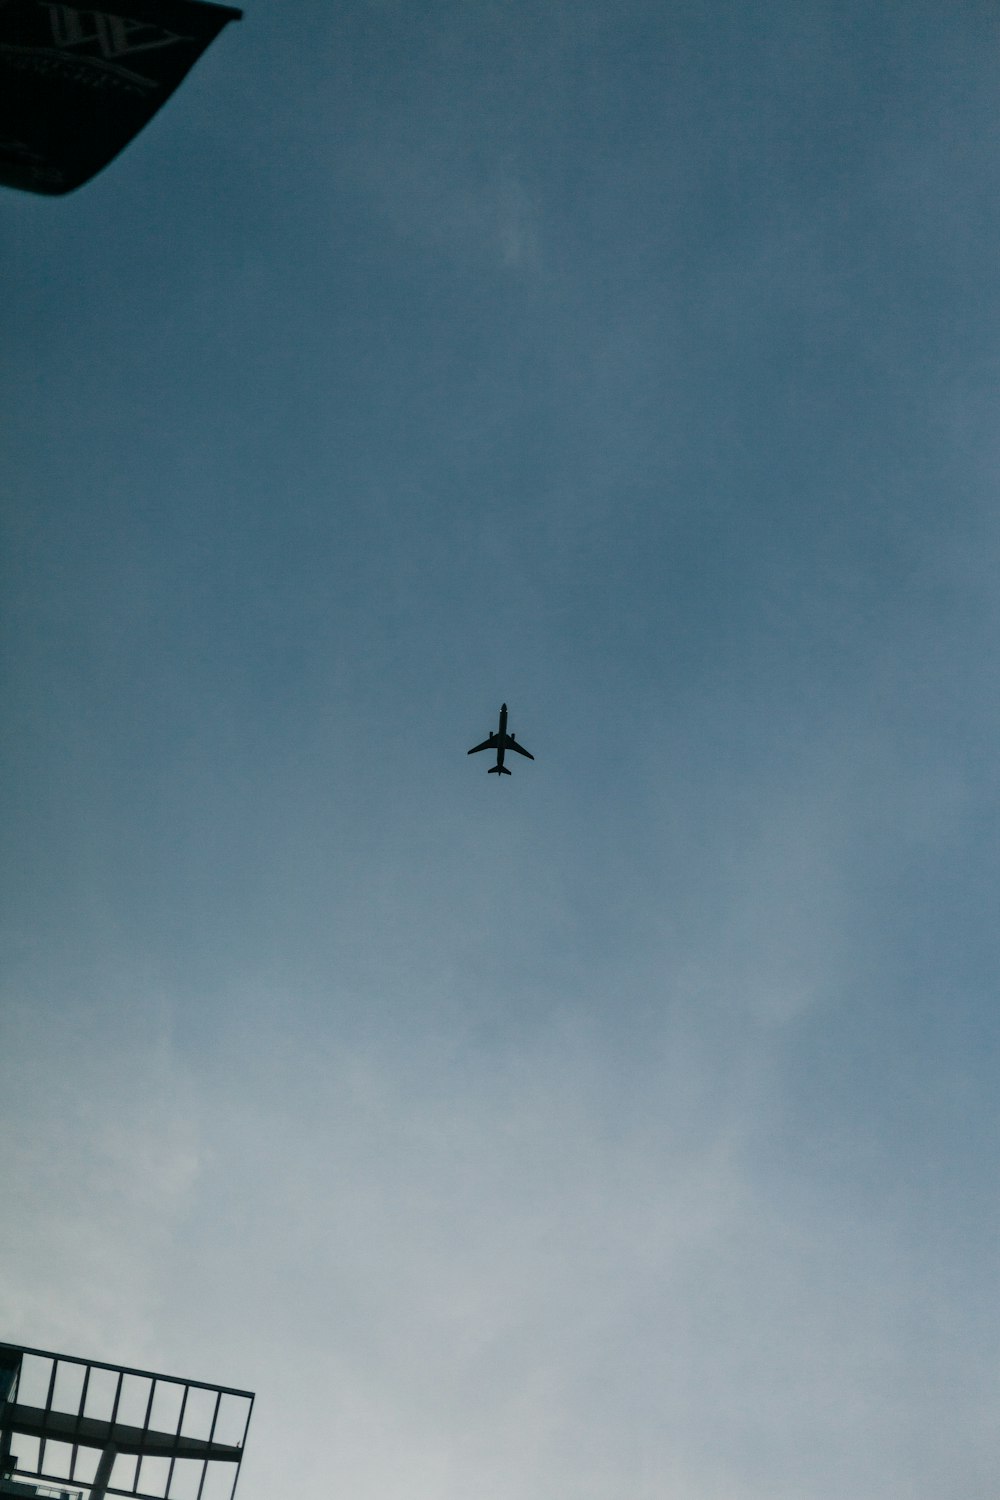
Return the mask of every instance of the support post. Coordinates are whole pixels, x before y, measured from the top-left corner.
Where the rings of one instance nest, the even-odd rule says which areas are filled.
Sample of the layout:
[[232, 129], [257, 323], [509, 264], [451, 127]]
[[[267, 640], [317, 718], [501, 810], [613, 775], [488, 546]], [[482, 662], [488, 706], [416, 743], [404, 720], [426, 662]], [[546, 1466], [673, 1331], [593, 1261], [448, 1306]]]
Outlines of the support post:
[[110, 1482], [115, 1461], [118, 1451], [116, 1444], [112, 1442], [105, 1446], [91, 1487], [89, 1500], [105, 1500], [107, 1487]]

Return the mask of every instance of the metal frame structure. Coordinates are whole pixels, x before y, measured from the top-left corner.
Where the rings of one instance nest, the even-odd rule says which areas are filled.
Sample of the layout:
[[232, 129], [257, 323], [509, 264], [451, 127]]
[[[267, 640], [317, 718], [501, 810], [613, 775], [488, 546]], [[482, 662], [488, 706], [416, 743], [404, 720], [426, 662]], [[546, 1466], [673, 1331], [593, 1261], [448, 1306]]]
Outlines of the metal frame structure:
[[254, 1399], [253, 1393], [0, 1342], [0, 1496], [5, 1480], [39, 1480], [83, 1493], [91, 1500], [117, 1496], [133, 1500], [233, 1500]]

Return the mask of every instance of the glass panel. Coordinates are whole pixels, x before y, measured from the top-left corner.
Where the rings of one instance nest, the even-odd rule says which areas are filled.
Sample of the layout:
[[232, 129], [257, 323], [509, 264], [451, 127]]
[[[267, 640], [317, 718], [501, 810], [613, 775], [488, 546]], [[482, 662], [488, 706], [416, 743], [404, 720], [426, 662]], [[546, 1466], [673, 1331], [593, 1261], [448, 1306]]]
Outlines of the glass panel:
[[119, 1454], [115, 1459], [112, 1471], [110, 1488], [126, 1490], [126, 1493], [135, 1489], [135, 1478], [138, 1461], [134, 1456]]
[[204, 1464], [201, 1460], [180, 1459], [175, 1464], [169, 1491], [169, 1500], [197, 1500], [198, 1489]]
[[147, 1457], [141, 1459], [137, 1488], [145, 1494], [149, 1494], [157, 1496], [165, 1496], [169, 1469], [169, 1460], [161, 1457]]
[[189, 1393], [182, 1426], [183, 1436], [207, 1439], [210, 1431], [216, 1400], [216, 1392], [191, 1387]]
[[105, 1421], [110, 1421], [118, 1378], [116, 1372], [95, 1368], [91, 1368], [84, 1411], [86, 1416]]
[[55, 1410], [75, 1415], [79, 1414], [86, 1366], [60, 1359], [57, 1363], [57, 1369], [53, 1405]]
[[117, 1419], [120, 1423], [141, 1427], [145, 1424], [146, 1414], [152, 1383], [146, 1376], [126, 1375], [122, 1383], [122, 1392]]
[[12, 1436], [12, 1452], [17, 1462], [18, 1471], [28, 1474], [38, 1473], [39, 1447], [39, 1439], [27, 1436], [15, 1432]]
[[47, 1439], [45, 1449], [44, 1472], [46, 1478], [53, 1479], [69, 1479], [72, 1448], [70, 1444]]
[[227, 1463], [209, 1463], [201, 1500], [230, 1500], [238, 1469], [236, 1465]]
[[41, 1356], [25, 1354], [22, 1360], [21, 1372], [18, 1389], [18, 1403], [42, 1408], [46, 1403], [54, 1360]]
[[158, 1379], [155, 1387], [150, 1427], [158, 1432], [177, 1433], [184, 1388], [183, 1383]]
[[74, 1481], [83, 1484], [89, 1484], [95, 1476], [101, 1456], [101, 1450], [93, 1448], [81, 1447], [77, 1451], [77, 1457]]
[[216, 1426], [215, 1439], [221, 1443], [236, 1446], [243, 1442], [247, 1426], [249, 1411], [249, 1401], [246, 1397], [223, 1394], [220, 1407], [219, 1419]]

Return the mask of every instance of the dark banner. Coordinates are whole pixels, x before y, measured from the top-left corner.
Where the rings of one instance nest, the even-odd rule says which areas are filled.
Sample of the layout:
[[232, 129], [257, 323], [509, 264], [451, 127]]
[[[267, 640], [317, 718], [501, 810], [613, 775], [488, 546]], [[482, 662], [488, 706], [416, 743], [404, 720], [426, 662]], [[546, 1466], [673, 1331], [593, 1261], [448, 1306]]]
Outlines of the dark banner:
[[239, 10], [198, 0], [111, 0], [113, 12], [45, 0], [0, 0], [0, 183], [40, 193], [61, 194], [80, 186], [108, 163], [152, 117], [227, 22], [240, 17]]

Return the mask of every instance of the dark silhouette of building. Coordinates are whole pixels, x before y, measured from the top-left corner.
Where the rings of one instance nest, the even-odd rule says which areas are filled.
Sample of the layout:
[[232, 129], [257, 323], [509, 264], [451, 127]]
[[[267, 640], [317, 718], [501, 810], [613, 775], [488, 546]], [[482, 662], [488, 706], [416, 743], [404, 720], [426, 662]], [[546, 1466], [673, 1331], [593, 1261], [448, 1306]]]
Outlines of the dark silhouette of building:
[[49, 0], [3, 0], [0, 4], [0, 184], [38, 193], [62, 194], [82, 185], [114, 158], [151, 119], [224, 26], [242, 15], [236, 8], [194, 0], [116, 0], [112, 11]]
[[0, 1343], [0, 1495], [92, 1500], [118, 1495], [133, 1500], [233, 1500], [254, 1397], [248, 1392], [38, 1350]]

